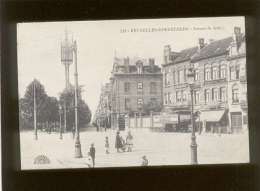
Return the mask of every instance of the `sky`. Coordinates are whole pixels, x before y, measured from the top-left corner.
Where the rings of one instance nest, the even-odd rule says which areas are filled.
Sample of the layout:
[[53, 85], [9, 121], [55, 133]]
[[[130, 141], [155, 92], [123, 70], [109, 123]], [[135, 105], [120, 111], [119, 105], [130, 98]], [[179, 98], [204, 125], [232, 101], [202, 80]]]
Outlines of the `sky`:
[[[173, 51], [179, 51], [186, 48], [197, 46], [199, 38], [204, 38], [206, 42], [210, 39], [219, 39], [232, 36], [233, 32], [235, 26], [241, 27], [242, 32], [245, 33], [244, 17], [214, 17], [210, 18], [156, 19], [123, 20], [89, 21], [57, 22], [47, 22], [19, 23], [17, 28], [18, 72], [19, 96], [23, 97], [27, 86], [34, 78], [38, 79], [45, 87], [46, 92], [50, 96], [58, 97], [60, 92], [65, 88], [65, 69], [61, 62], [60, 55], [60, 46], [61, 42], [65, 37], [65, 30], [68, 31], [69, 37], [77, 41], [79, 85], [83, 85], [82, 97], [89, 106], [93, 114], [98, 104], [100, 92], [102, 84], [109, 82], [109, 78], [112, 70], [114, 56], [121, 57], [128, 57], [155, 58], [155, 64], [161, 66], [163, 59], [163, 47], [170, 44]], [[143, 32], [131, 32], [131, 29], [143, 29], [160, 28], [163, 27], [173, 27], [177, 30], [171, 31]], [[74, 65], [70, 65], [70, 82], [74, 85]]]

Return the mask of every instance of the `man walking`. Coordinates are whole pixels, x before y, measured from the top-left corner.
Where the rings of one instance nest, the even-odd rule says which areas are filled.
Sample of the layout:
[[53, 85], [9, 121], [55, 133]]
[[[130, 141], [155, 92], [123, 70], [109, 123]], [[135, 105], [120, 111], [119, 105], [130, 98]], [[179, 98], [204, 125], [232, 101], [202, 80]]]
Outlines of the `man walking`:
[[89, 152], [92, 159], [93, 165], [94, 168], [95, 166], [95, 150], [94, 143], [92, 143], [90, 148], [90, 152]]

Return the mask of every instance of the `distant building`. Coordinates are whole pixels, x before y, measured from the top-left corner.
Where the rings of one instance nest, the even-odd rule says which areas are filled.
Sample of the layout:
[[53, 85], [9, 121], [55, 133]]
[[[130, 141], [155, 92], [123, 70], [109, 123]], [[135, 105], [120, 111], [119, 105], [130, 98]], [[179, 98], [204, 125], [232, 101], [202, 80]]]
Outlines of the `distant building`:
[[110, 80], [111, 88], [111, 102], [112, 122], [116, 126], [117, 121], [120, 114], [128, 114], [132, 116], [136, 113], [148, 114], [152, 110], [160, 109], [162, 106], [162, 76], [161, 69], [155, 63], [154, 59], [150, 59], [130, 58], [114, 58], [114, 62]]
[[97, 125], [101, 126], [105, 126], [104, 122], [106, 119], [106, 124], [108, 129], [109, 128], [111, 124], [111, 84], [109, 83], [107, 83], [101, 87], [101, 92], [98, 105], [96, 111], [95, 116], [94, 114], [94, 119], [93, 121], [98, 124]]
[[216, 131], [220, 125], [222, 132], [230, 132], [242, 130], [242, 124], [247, 124], [247, 114], [246, 65], [245, 36], [241, 33], [240, 28], [236, 27], [234, 31], [234, 37], [230, 37], [219, 40], [211, 40], [207, 44], [203, 38], [199, 39], [198, 46], [186, 49], [179, 52], [172, 52], [170, 46], [164, 46], [163, 82], [164, 110], [170, 112], [178, 114], [178, 123], [179, 127], [184, 121], [190, 121], [190, 90], [187, 81], [187, 71], [190, 66], [195, 70], [194, 89], [193, 96], [195, 113], [198, 115], [197, 120], [205, 131]]

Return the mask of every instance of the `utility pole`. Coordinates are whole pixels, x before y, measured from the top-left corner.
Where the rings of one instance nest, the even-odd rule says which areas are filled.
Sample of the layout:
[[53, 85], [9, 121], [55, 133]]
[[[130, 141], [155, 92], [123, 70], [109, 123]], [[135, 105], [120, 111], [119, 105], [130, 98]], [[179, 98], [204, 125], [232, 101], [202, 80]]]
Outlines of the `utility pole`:
[[37, 108], [36, 101], [36, 83], [35, 85], [36, 81], [34, 79], [33, 86], [33, 93], [34, 107], [34, 136], [35, 140], [38, 140], [37, 129], [37, 110], [36, 106]]

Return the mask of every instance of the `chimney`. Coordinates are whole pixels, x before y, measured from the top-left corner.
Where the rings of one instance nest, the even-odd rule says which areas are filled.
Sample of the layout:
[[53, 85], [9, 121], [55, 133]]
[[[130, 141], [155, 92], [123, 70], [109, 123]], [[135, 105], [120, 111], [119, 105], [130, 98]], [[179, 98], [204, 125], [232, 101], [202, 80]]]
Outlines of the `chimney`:
[[234, 39], [237, 47], [237, 51], [240, 47], [242, 42], [242, 37], [241, 28], [239, 27], [234, 27]]
[[205, 45], [205, 41], [204, 38], [199, 38], [199, 47], [200, 51]]
[[171, 48], [170, 45], [165, 45], [164, 48], [164, 64], [166, 64], [170, 63], [171, 59], [170, 56], [171, 52]]

